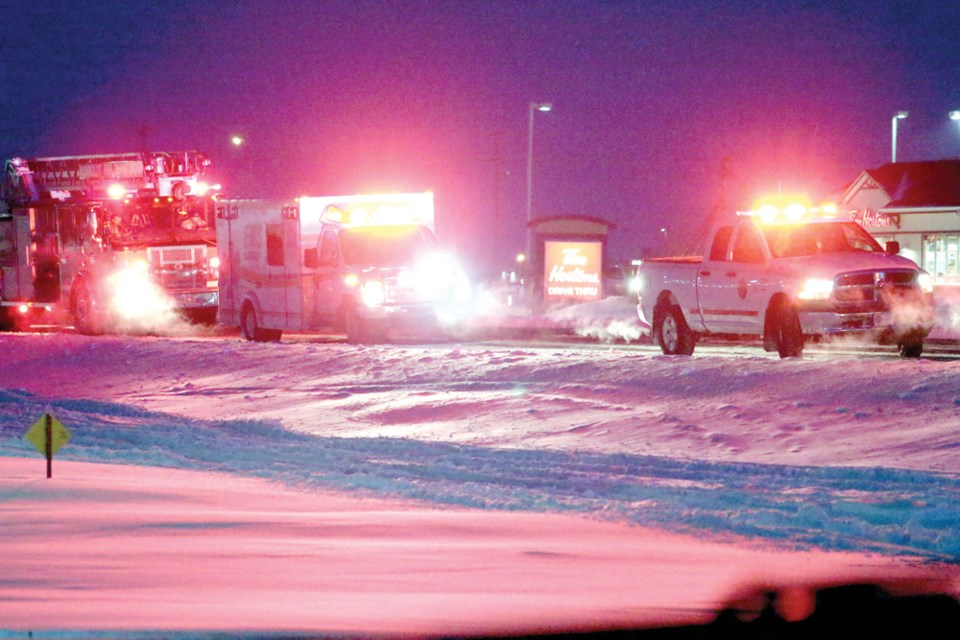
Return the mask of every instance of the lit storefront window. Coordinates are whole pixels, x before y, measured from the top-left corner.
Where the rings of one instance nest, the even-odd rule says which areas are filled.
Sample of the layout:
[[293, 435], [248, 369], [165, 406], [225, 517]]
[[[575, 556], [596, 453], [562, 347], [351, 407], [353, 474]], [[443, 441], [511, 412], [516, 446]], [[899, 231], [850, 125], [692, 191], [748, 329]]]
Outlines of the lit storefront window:
[[960, 234], [924, 234], [922, 242], [923, 250], [922, 267], [932, 275], [935, 283], [960, 283], [960, 262], [958, 262], [958, 249], [960, 249]]

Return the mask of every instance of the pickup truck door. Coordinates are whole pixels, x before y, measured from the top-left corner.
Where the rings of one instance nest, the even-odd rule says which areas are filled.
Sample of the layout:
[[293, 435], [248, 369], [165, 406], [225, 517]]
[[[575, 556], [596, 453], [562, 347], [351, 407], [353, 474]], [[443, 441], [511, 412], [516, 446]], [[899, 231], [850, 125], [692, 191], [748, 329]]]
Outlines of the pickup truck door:
[[763, 329], [763, 306], [766, 300], [768, 285], [766, 281], [767, 262], [762, 237], [752, 223], [744, 222], [734, 227], [720, 227], [715, 235], [710, 254], [702, 263], [697, 282], [699, 303], [705, 327], [710, 333], [761, 334]]

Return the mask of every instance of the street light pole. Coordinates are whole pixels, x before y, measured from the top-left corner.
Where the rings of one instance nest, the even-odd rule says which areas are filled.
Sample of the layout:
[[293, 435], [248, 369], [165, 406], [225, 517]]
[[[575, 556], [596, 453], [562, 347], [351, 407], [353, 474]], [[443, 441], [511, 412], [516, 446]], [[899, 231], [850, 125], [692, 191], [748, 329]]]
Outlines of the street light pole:
[[905, 119], [909, 115], [907, 111], [900, 111], [893, 116], [891, 123], [891, 134], [892, 138], [891, 153], [891, 163], [897, 163], [897, 136], [898, 120]]
[[532, 229], [529, 227], [532, 220], [532, 186], [533, 164], [533, 147], [534, 115], [536, 111], [544, 112], [548, 112], [552, 110], [552, 104], [531, 102], [529, 106], [528, 131], [527, 176], [526, 207], [527, 237], [527, 241], [526, 254], [528, 258], [532, 257]]

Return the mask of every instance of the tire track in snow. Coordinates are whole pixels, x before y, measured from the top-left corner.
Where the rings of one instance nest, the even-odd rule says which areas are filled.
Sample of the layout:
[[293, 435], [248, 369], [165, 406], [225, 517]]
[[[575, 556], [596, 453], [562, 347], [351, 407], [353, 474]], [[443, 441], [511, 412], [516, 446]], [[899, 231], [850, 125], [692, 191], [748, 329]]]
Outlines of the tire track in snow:
[[835, 550], [864, 550], [960, 563], [960, 479], [934, 473], [883, 468], [804, 467], [683, 460], [650, 456], [481, 447], [404, 439], [319, 437], [287, 430], [278, 422], [258, 420], [205, 421], [102, 401], [39, 398], [23, 391], [0, 390], [0, 456], [37, 456], [21, 434], [43, 411], [53, 411], [73, 432], [74, 438], [57, 456], [65, 459], [218, 471], [265, 478], [300, 486], [314, 486], [478, 508], [579, 512], [589, 516], [621, 520], [678, 531], [743, 536], [791, 546], [811, 546]]

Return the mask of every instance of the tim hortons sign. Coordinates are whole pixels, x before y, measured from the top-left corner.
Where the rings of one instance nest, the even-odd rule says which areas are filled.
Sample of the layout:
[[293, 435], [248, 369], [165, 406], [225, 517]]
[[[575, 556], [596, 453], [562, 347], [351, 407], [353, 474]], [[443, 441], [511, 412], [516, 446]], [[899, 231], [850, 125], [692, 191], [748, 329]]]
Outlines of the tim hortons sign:
[[602, 242], [545, 241], [544, 282], [545, 301], [571, 301], [578, 302], [598, 300], [602, 297], [601, 275], [602, 261]]

